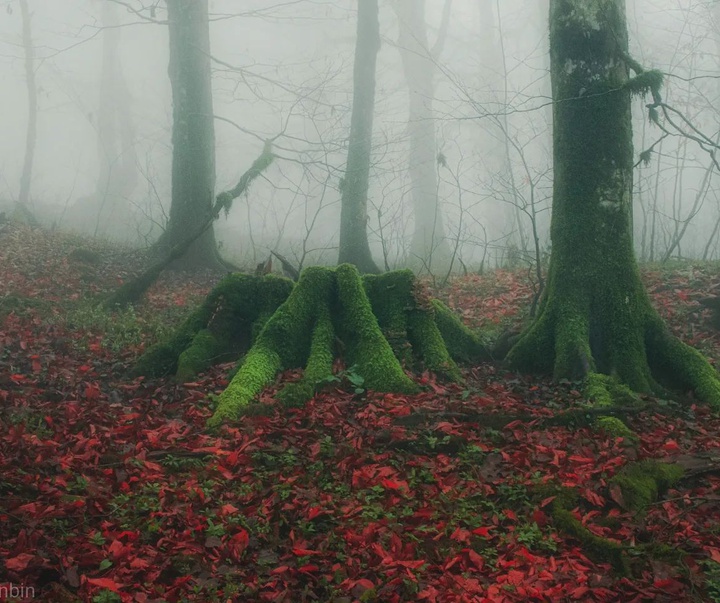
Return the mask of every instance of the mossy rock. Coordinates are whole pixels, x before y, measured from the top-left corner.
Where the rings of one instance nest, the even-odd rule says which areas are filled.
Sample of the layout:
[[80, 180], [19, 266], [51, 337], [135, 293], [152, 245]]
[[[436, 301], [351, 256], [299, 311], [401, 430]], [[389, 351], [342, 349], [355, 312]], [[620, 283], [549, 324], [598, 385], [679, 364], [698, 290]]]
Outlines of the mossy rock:
[[285, 406], [300, 406], [312, 396], [318, 387], [332, 379], [333, 360], [339, 355], [362, 377], [364, 388], [378, 391], [413, 393], [420, 389], [405, 373], [405, 368], [430, 370], [450, 381], [459, 381], [462, 377], [456, 361], [471, 362], [490, 358], [479, 339], [444, 306], [426, 295], [410, 270], [404, 270], [362, 277], [354, 267], [346, 264], [335, 268], [312, 267], [305, 270], [296, 285], [287, 279], [273, 276], [229, 275], [211, 292], [203, 305], [195, 311], [169, 340], [150, 349], [139, 360], [134, 370], [137, 375], [156, 376], [173, 373], [181, 380], [188, 380], [218, 361], [247, 351], [229, 385], [221, 395], [211, 425], [239, 417], [281, 370], [305, 367], [302, 382], [286, 386], [278, 396]]

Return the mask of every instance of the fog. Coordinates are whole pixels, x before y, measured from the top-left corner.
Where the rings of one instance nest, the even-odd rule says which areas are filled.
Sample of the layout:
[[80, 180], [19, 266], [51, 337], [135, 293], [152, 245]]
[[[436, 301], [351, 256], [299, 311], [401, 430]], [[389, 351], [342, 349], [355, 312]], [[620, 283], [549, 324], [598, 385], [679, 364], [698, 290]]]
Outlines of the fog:
[[[347, 158], [356, 26], [356, 1], [210, 0], [217, 192], [230, 188], [261, 152], [265, 139], [273, 139], [278, 160], [215, 225], [223, 255], [246, 267], [278, 249], [298, 263], [333, 263], [337, 257], [340, 188]], [[38, 92], [37, 144], [28, 207], [43, 224], [139, 246], [149, 246], [162, 232], [170, 207], [172, 107], [168, 67], [168, 36], [164, 3], [135, 0], [29, 0]], [[436, 144], [436, 183], [448, 244], [456, 255], [455, 270], [533, 262], [535, 255], [531, 233], [534, 219], [543, 254], [549, 250], [552, 155], [547, 0], [454, 0], [441, 53], [425, 67], [434, 71], [433, 107]], [[635, 223], [637, 253], [644, 259], [661, 260], [668, 256], [718, 258], [719, 180], [708, 153], [692, 140], [671, 135], [655, 147], [648, 165], [636, 168]], [[632, 55], [646, 67], [666, 71], [665, 100], [707, 136], [718, 138], [720, 11], [708, 1], [628, 0]], [[398, 12], [389, 0], [380, 2], [381, 47], [378, 63], [368, 227], [371, 247], [379, 264], [392, 267], [408, 264], [414, 219], [408, 171], [408, 87], [403, 65]], [[0, 117], [0, 209], [12, 212], [20, 190], [28, 115], [22, 11], [19, 0], [0, 1], [0, 73], [3, 83]], [[636, 156], [661, 138], [662, 131], [648, 122], [642, 98], [634, 100]], [[429, 44], [442, 35], [444, 1], [426, 2]], [[112, 59], [111, 44], [116, 44], [117, 60]]]

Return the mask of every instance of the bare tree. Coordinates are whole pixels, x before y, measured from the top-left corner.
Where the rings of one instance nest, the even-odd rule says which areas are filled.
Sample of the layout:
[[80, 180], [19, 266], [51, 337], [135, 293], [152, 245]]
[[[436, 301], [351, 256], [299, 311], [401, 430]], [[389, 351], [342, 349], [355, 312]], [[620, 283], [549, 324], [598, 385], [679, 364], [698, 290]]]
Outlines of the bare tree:
[[452, 0], [445, 0], [441, 25], [436, 41], [431, 49], [429, 43], [425, 12], [426, 0], [397, 0], [393, 5], [399, 17], [399, 38], [398, 43], [409, 94], [409, 111], [407, 131], [409, 142], [409, 152], [408, 169], [410, 177], [414, 210], [414, 230], [410, 251], [410, 265], [417, 269], [424, 266], [430, 271], [446, 272], [453, 261], [446, 235], [438, 196], [437, 151], [433, 102], [435, 91], [435, 80], [436, 65], [445, 43], [451, 14]]
[[366, 273], [378, 273], [379, 269], [372, 258], [367, 237], [367, 228], [368, 216], [367, 209], [375, 96], [377, 55], [380, 47], [379, 15], [378, 0], [358, 0], [358, 11], [357, 34], [353, 80], [354, 89], [350, 136], [349, 140], [347, 166], [342, 188], [340, 235], [339, 248], [339, 263], [350, 263], [356, 265], [359, 270]]
[[[97, 113], [97, 139], [100, 163], [98, 178], [96, 185], [96, 201], [103, 206], [109, 205], [111, 210], [120, 200], [125, 199], [132, 193], [138, 183], [137, 156], [135, 151], [134, 126], [131, 111], [131, 98], [119, 56], [121, 33], [116, 4], [103, 0], [101, 7], [101, 20], [103, 28], [102, 63], [101, 70], [99, 107]], [[98, 212], [98, 221], [103, 207]]]
[[27, 89], [28, 111], [25, 152], [18, 199], [18, 205], [20, 210], [31, 223], [35, 222], [29, 209], [31, 182], [37, 138], [37, 116], [38, 110], [37, 87], [35, 72], [35, 49], [33, 43], [31, 21], [32, 17], [27, 0], [19, 0], [22, 17], [23, 33], [24, 63]]
[[[215, 183], [215, 142], [212, 95], [208, 0], [167, 0], [170, 59], [168, 69], [172, 88], [173, 114], [172, 201], [167, 229], [159, 243], [161, 249], [173, 249], [186, 238], [189, 232], [195, 232], [198, 223], [206, 221], [212, 212]], [[213, 228], [210, 224], [177, 262], [178, 266], [186, 269], [217, 268], [220, 264]]]

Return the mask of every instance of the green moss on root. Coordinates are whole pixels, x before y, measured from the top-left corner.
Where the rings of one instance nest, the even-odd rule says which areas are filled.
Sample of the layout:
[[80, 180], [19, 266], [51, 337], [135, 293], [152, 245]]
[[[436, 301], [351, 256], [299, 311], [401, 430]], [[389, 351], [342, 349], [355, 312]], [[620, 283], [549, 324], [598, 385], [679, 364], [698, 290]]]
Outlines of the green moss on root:
[[342, 264], [336, 270], [337, 288], [339, 311], [339, 326], [342, 338], [346, 344], [349, 364], [357, 366], [357, 372], [364, 378], [366, 387], [380, 391], [402, 392], [411, 393], [416, 392], [420, 389], [404, 372], [393, 351], [381, 330], [357, 269], [350, 264]]
[[[637, 403], [638, 399], [634, 392], [614, 378], [610, 376], [597, 373], [592, 373], [586, 378], [585, 395], [595, 406], [609, 408], [616, 405]], [[616, 417], [607, 416], [598, 418], [595, 427], [614, 437], [623, 437], [629, 440], [637, 440], [637, 435], [626, 426], [624, 422]]]
[[434, 319], [440, 334], [451, 357], [458, 362], [470, 364], [491, 359], [491, 355], [477, 336], [467, 327], [461, 321], [457, 315], [439, 300], [435, 299], [431, 301], [434, 314]]
[[[186, 351], [200, 331], [207, 330], [233, 347], [247, 347], [253, 338], [252, 327], [265, 317], [270, 316], [287, 298], [292, 290], [294, 284], [288, 279], [271, 275], [264, 278], [240, 274], [231, 274], [224, 278], [212, 291], [201, 306], [191, 314], [170, 338], [149, 348], [139, 359], [131, 372], [136, 375], [155, 377], [176, 373], [181, 355]], [[203, 365], [194, 361], [184, 365], [182, 375], [177, 375], [182, 381], [193, 378], [189, 368], [194, 365]]]
[[655, 460], [649, 459], [636, 463], [629, 464], [610, 480], [610, 485], [619, 487], [626, 507], [631, 510], [641, 513], [660, 496], [679, 481], [683, 476], [684, 471], [680, 465], [665, 463]]
[[649, 322], [646, 334], [646, 345], [650, 362], [657, 372], [659, 380], [670, 387], [686, 391], [694, 391], [698, 397], [716, 410], [720, 410], [720, 380], [717, 372], [701, 353], [682, 342], [672, 335], [659, 317], [653, 317]]
[[579, 541], [583, 549], [590, 558], [599, 563], [609, 563], [615, 571], [623, 575], [629, 575], [630, 571], [628, 561], [625, 554], [625, 547], [618, 542], [597, 536], [584, 526], [573, 512], [580, 502], [580, 497], [576, 489], [561, 486], [557, 484], [548, 483], [537, 485], [533, 490], [533, 499], [539, 502], [549, 497], [554, 497], [550, 510], [553, 522], [557, 530], [574, 538]]
[[332, 376], [332, 369], [334, 358], [334, 346], [335, 336], [333, 324], [327, 307], [321, 306], [318, 311], [319, 315], [314, 326], [308, 361], [301, 382], [288, 384], [279, 392], [278, 397], [279, 402], [287, 407], [298, 407], [304, 405], [314, 394], [319, 385], [329, 380]]
[[186, 382], [191, 380], [198, 374], [206, 370], [215, 363], [217, 363], [231, 351], [228, 341], [219, 337], [207, 329], [202, 329], [195, 335], [190, 346], [183, 351], [179, 357], [177, 365], [176, 378], [179, 382]]
[[630, 575], [629, 563], [624, 553], [625, 549], [622, 544], [596, 535], [586, 528], [578, 518], [571, 511], [556, 501], [553, 504], [552, 514], [555, 525], [560, 530], [578, 540], [589, 557], [598, 563], [609, 563], [615, 571], [624, 576]]
[[403, 364], [418, 363], [450, 380], [460, 380], [462, 376], [454, 359], [474, 360], [488, 355], [479, 341], [442, 303], [432, 303], [409, 270], [362, 277], [352, 265], [342, 265], [335, 269], [316, 267], [306, 269], [295, 286], [285, 278], [230, 275], [213, 290], [204, 303], [178, 330], [172, 338], [151, 350], [139, 360], [136, 370], [143, 375], [174, 371], [184, 382], [211, 365], [214, 360], [250, 347], [226, 389], [220, 396], [218, 406], [208, 425], [213, 426], [249, 413], [257, 395], [275, 380], [276, 373], [285, 369], [306, 367], [300, 382], [285, 387], [279, 394], [280, 401], [287, 406], [299, 406], [312, 397], [318, 386], [331, 378], [336, 347], [340, 348], [348, 366], [354, 366], [367, 388], [379, 391], [413, 393], [421, 388], [403, 372]]

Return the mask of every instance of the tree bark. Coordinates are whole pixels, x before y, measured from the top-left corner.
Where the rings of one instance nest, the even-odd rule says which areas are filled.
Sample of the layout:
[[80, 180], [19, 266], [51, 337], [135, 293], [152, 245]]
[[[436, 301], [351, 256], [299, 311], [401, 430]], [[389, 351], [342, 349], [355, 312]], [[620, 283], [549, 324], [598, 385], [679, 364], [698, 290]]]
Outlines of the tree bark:
[[437, 153], [433, 104], [435, 90], [434, 77], [436, 69], [435, 62], [443, 45], [447, 30], [451, 0], [446, 0], [443, 22], [433, 53], [429, 45], [425, 13], [426, 0], [398, 0], [395, 5], [399, 20], [399, 47], [409, 94], [409, 114], [408, 119], [409, 157], [408, 167], [414, 210], [414, 232], [410, 249], [410, 266], [417, 271], [444, 273], [450, 268], [451, 257], [450, 248], [447, 240], [438, 196]]
[[20, 0], [19, 4], [21, 9], [23, 30], [23, 43], [25, 58], [25, 71], [28, 99], [28, 120], [26, 134], [25, 154], [19, 192], [18, 203], [23, 212], [29, 212], [28, 205], [30, 198], [31, 181], [37, 137], [37, 113], [38, 109], [37, 92], [37, 87], [35, 75], [35, 53], [32, 36], [31, 17], [27, 0]]
[[134, 141], [135, 130], [130, 110], [131, 99], [119, 56], [119, 50], [121, 39], [121, 30], [117, 12], [117, 7], [114, 3], [105, 1], [102, 5], [101, 16], [103, 27], [103, 39], [100, 96], [97, 123], [97, 139], [100, 163], [96, 192], [98, 203], [111, 206], [130, 195], [137, 184], [138, 179]]
[[538, 316], [507, 357], [513, 366], [553, 373], [556, 378], [580, 379], [596, 372], [615, 377], [635, 391], [658, 391], [657, 382], [695, 392], [703, 400], [720, 406], [720, 382], [715, 371], [698, 352], [673, 338], [654, 309], [641, 282], [632, 244], [632, 191], [633, 159], [628, 42], [624, 0], [552, 0], [550, 6], [551, 69], [554, 104], [554, 193], [551, 229], [552, 253], [547, 286]]
[[346, 172], [342, 186], [340, 235], [338, 263], [349, 263], [355, 265], [361, 273], [376, 273], [380, 272], [372, 257], [367, 236], [368, 215], [367, 210], [375, 95], [377, 56], [380, 46], [379, 15], [378, 0], [358, 0], [357, 36], [353, 76], [354, 92]]
[[[158, 245], [165, 251], [181, 242], [212, 214], [215, 182], [215, 143], [211, 75], [208, 0], [167, 0], [170, 50], [169, 73], [172, 88], [173, 118], [172, 198], [168, 227]], [[185, 255], [176, 264], [177, 268], [188, 269], [215, 268], [220, 267], [213, 229], [211, 225], [190, 247]]]

